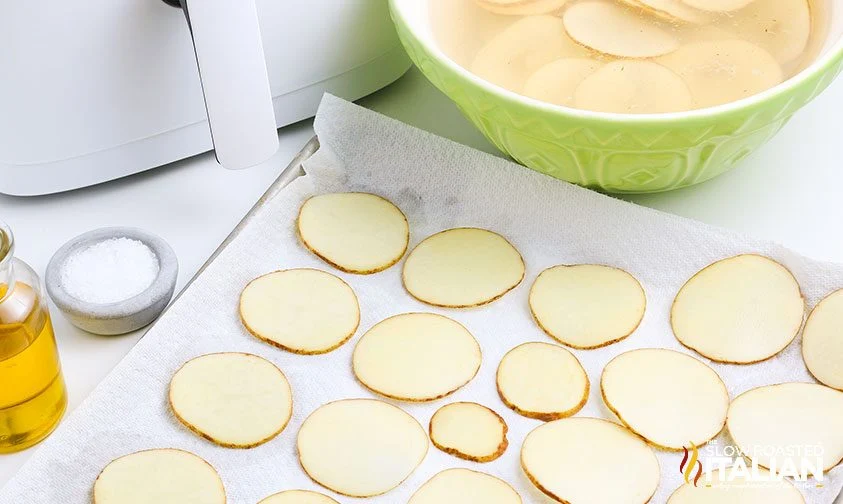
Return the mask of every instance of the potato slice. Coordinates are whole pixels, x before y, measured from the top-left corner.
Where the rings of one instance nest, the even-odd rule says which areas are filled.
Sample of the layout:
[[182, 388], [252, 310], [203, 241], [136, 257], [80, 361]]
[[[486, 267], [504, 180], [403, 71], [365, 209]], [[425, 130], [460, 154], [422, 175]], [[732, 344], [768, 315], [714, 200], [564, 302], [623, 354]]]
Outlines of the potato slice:
[[356, 345], [352, 358], [352, 366], [355, 375], [364, 386], [377, 393], [393, 399], [418, 402], [435, 400], [449, 395], [469, 382], [479, 370], [482, 358], [479, 344], [465, 327], [450, 318], [430, 313], [410, 313], [391, 317], [377, 324], [367, 331]]
[[571, 38], [584, 46], [600, 53], [618, 57], [631, 58], [649, 58], [671, 53], [679, 47], [679, 42], [673, 35], [654, 24], [647, 21], [628, 9], [606, 0], [586, 0], [568, 7], [562, 17], [566, 31]]
[[710, 478], [701, 479], [697, 487], [692, 483], [687, 483], [678, 488], [668, 499], [667, 504], [806, 504], [799, 490], [790, 482], [786, 479], [778, 479], [765, 470], [758, 468], [758, 477], [752, 477], [731, 469], [722, 470], [718, 468], [711, 471]]
[[639, 349], [624, 353], [611, 360], [604, 369], [601, 379], [601, 393], [607, 407], [630, 429], [655, 446], [664, 449], [678, 451], [693, 444], [700, 446], [717, 436], [724, 427], [729, 403], [729, 396], [725, 385], [715, 371], [705, 364], [687, 355], [667, 349]]
[[134, 453], [115, 459], [106, 466], [96, 479], [93, 490], [93, 504], [226, 504], [226, 496], [222, 481], [215, 469], [203, 459], [191, 453], [175, 449], [153, 449]]
[[411, 497], [407, 504], [522, 504], [521, 496], [506, 482], [488, 474], [461, 468], [455, 468], [440, 472], [420, 487]]
[[711, 16], [703, 11], [692, 7], [680, 0], [622, 0], [625, 4], [641, 9], [647, 13], [668, 21], [673, 22], [691, 23], [697, 25], [702, 25], [711, 21]]
[[320, 354], [332, 351], [350, 339], [359, 325], [360, 315], [358, 300], [352, 288], [338, 277], [322, 271], [311, 269], [290, 269], [267, 274], [249, 283], [241, 295], [239, 308], [241, 320], [250, 333], [261, 340], [291, 352], [301, 354]]
[[534, 318], [544, 332], [565, 345], [580, 349], [591, 349], [606, 346], [626, 338], [638, 327], [644, 315], [646, 306], [646, 296], [639, 282], [631, 274], [616, 268], [598, 265], [562, 265], [549, 268], [538, 276], [530, 291], [529, 304]]
[[573, 105], [575, 91], [582, 81], [603, 66], [602, 62], [589, 58], [563, 58], [550, 63], [542, 67], [528, 78], [525, 84], [523, 95], [556, 105], [569, 106]]
[[[804, 53], [809, 43], [812, 27], [812, 17], [808, 0], [755, 0], [745, 8], [738, 11], [730, 18], [730, 23], [734, 28], [735, 33], [739, 33], [741, 37], [762, 47], [781, 64], [789, 63]], [[704, 2], [708, 0], [696, 0]]]
[[714, 361], [737, 364], [751, 364], [769, 359], [783, 350], [793, 341], [803, 322], [805, 305], [798, 283], [791, 273], [782, 265], [766, 257], [752, 254], [746, 254], [718, 261], [694, 275], [681, 289], [675, 298], [671, 311], [671, 322], [674, 334], [680, 343]]
[[406, 251], [409, 243], [409, 226], [405, 215], [393, 203], [379, 196], [365, 193], [336, 193], [311, 197], [301, 207], [297, 221], [298, 234], [305, 246], [320, 258], [342, 271], [359, 274], [370, 274], [382, 271], [397, 263]]
[[498, 14], [518, 16], [531, 16], [551, 13], [557, 11], [563, 7], [569, 0], [475, 0], [478, 5], [491, 12]]
[[553, 344], [534, 342], [523, 344], [511, 350], [503, 357], [497, 371], [496, 379], [498, 392], [503, 402], [520, 415], [547, 421], [575, 415], [586, 403], [590, 387], [587, 375], [581, 364], [573, 354], [564, 348]]
[[524, 279], [525, 265], [519, 252], [502, 236], [487, 230], [475, 228], [457, 228], [434, 234], [417, 245], [405, 262], [403, 272], [403, 283], [409, 294], [420, 301], [434, 306], [457, 308], [480, 306], [498, 299], [517, 286]]
[[[681, 0], [687, 5], [697, 9], [719, 13], [735, 11], [741, 9], [754, 2], [757, 0]], [[758, 0], [758, 3], [771, 3], [781, 1], [779, 0]]]
[[602, 419], [590, 418], [570, 418], [551, 422], [538, 427], [528, 434], [522, 446], [521, 457], [522, 468], [530, 480], [538, 489], [551, 498], [561, 503], [580, 503], [643, 504], [648, 502], [658, 487], [660, 476], [659, 464], [654, 452], [646, 443], [624, 427]]
[[495, 36], [478, 52], [468, 69], [477, 76], [499, 86], [512, 91], [521, 92], [527, 76], [531, 75], [541, 67], [551, 62], [564, 57], [589, 57], [589, 52], [569, 38], [565, 31], [562, 19], [551, 15], [525, 17], [515, 22]]
[[669, 55], [659, 58], [658, 62], [672, 70], [684, 80], [690, 90], [696, 108], [704, 108], [736, 101], [759, 93], [777, 85], [784, 80], [784, 74], [780, 66], [770, 54], [757, 45], [742, 40], [733, 39], [729, 40], [709, 40], [688, 43]]
[[843, 391], [843, 290], [838, 290], [825, 298], [813, 309], [806, 323], [802, 339], [802, 352], [805, 363], [811, 374], [819, 381], [827, 386]]
[[429, 430], [431, 440], [436, 447], [445, 452], [460, 458], [477, 462], [489, 462], [498, 458], [504, 453], [508, 446], [507, 434], [508, 428], [503, 418], [492, 410], [477, 403], [465, 402], [458, 402], [441, 407], [431, 418]]
[[283, 431], [291, 418], [293, 405], [291, 388], [283, 372], [272, 363], [258, 356], [244, 353], [216, 353], [194, 358], [183, 365], [172, 378], [169, 389], [169, 403], [176, 418], [193, 432], [221, 446], [235, 448], [250, 448], [267, 442]]
[[260, 501], [258, 504], [340, 504], [335, 500], [322, 494], [316, 492], [301, 490], [289, 490], [272, 495]]
[[427, 433], [414, 418], [396, 406], [378, 400], [368, 399], [350, 399], [329, 403], [317, 409], [303, 423], [298, 434], [297, 445], [300, 462], [305, 472], [317, 483], [335, 492], [352, 497], [372, 497], [388, 492], [402, 483], [421, 463], [427, 453], [429, 444]]
[[728, 411], [727, 428], [737, 447], [751, 460], [768, 469], [774, 467], [778, 472], [787, 467], [794, 468], [800, 473], [805, 469], [809, 475], [815, 470], [829, 470], [843, 461], [843, 431], [840, 427], [843, 416], [843, 392], [812, 383], [786, 383], [756, 388], [746, 392], [734, 399]]
[[693, 105], [691, 94], [684, 81], [672, 71], [665, 67], [651, 61], [623, 60], [609, 63], [585, 79], [575, 91], [574, 105], [579, 108], [601, 112], [607, 112], [627, 114], [641, 114], [664, 113], [690, 110]]

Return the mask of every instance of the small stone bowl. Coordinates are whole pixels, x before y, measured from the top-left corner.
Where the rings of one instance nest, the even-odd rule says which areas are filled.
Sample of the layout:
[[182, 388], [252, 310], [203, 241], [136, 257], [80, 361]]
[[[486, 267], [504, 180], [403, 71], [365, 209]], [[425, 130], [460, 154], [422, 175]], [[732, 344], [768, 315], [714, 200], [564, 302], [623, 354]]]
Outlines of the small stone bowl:
[[[128, 333], [149, 325], [162, 313], [173, 296], [178, 274], [178, 260], [172, 248], [162, 238], [138, 229], [121, 227], [112, 227], [97, 229], [73, 238], [59, 249], [51, 259], [46, 271], [45, 280], [47, 291], [56, 305], [75, 326], [87, 332], [102, 335], [116, 335]], [[72, 296], [62, 286], [62, 270], [68, 258], [77, 251], [106, 240], [123, 237], [140, 241], [149, 247], [156, 256], [159, 263], [159, 273], [148, 289], [133, 297], [116, 303], [89, 303]]]

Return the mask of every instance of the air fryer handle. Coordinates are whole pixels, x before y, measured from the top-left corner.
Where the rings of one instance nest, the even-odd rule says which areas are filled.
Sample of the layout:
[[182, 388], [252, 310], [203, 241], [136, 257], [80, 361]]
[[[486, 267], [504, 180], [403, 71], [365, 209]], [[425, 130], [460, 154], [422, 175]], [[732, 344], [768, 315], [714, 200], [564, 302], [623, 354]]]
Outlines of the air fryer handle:
[[[255, 0], [181, 0], [180, 4], [186, 15], [193, 41], [216, 158], [221, 165], [229, 169], [241, 169], [259, 164], [271, 158], [279, 147], [273, 106]], [[164, 0], [174, 6], [179, 0]]]

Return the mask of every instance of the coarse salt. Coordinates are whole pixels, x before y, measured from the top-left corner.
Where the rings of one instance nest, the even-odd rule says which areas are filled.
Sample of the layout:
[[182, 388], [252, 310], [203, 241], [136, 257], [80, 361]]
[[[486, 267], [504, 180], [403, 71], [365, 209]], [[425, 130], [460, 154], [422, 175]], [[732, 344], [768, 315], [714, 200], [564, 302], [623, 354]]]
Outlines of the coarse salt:
[[84, 302], [102, 304], [120, 302], [131, 298], [141, 293], [152, 285], [158, 274], [160, 266], [157, 258], [153, 251], [143, 242], [129, 238], [121, 237], [102, 241], [76, 251], [67, 259], [62, 269], [61, 278], [62, 285], [68, 294]]

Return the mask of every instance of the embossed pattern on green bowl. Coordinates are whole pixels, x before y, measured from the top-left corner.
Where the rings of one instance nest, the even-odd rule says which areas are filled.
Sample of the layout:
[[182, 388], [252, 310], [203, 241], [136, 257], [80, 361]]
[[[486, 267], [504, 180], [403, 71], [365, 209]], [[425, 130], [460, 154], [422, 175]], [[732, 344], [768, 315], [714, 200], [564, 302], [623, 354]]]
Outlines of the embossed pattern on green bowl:
[[732, 168], [773, 137], [797, 110], [809, 102], [827, 87], [843, 69], [843, 44], [839, 44], [820, 62], [781, 85], [760, 95], [733, 104], [700, 111], [649, 117], [591, 113], [543, 104], [496, 87], [472, 75], [415, 35], [410, 21], [404, 18], [396, 3], [403, 0], [390, 0], [392, 16], [400, 38], [410, 57], [432, 83], [454, 101], [465, 116], [481, 130], [500, 150], [527, 167], [566, 181], [615, 193], [642, 193], [672, 190], [706, 181]]

